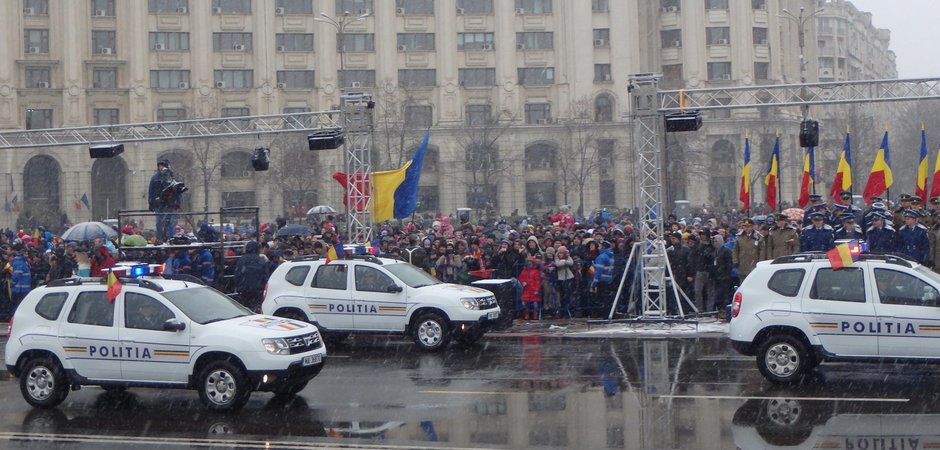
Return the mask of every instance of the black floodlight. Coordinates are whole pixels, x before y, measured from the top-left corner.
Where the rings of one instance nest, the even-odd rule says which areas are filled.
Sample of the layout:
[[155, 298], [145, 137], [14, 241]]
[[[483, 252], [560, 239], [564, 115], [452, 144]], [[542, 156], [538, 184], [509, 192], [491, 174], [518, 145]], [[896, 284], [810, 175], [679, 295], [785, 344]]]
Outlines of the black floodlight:
[[702, 115], [700, 111], [691, 111], [685, 112], [673, 113], [665, 115], [665, 128], [666, 132], [677, 132], [696, 131], [700, 129], [702, 125]]
[[800, 132], [799, 136], [800, 142], [800, 146], [804, 148], [809, 147], [815, 147], [819, 145], [819, 125], [818, 121], [808, 119], [801, 122]]
[[255, 149], [252, 156], [251, 163], [254, 171], [267, 171], [269, 168], [269, 159], [270, 149], [265, 147], [261, 147]]
[[117, 144], [109, 144], [97, 145], [89, 147], [89, 152], [90, 158], [112, 158], [124, 153], [124, 145], [119, 143]]
[[330, 150], [338, 148], [344, 144], [345, 138], [341, 130], [337, 129], [331, 129], [329, 130], [315, 131], [307, 137], [310, 150]]

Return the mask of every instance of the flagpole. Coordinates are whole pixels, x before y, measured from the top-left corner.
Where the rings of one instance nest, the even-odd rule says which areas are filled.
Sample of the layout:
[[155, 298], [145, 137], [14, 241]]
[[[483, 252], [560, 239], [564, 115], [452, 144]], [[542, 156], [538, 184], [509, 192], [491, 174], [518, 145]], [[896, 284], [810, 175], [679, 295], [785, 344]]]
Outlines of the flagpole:
[[[855, 179], [852, 175], [853, 165], [851, 161], [847, 161], [849, 164], [849, 174], [852, 179], [852, 183], [849, 186], [848, 192], [853, 195], [850, 201], [850, 205], [854, 203], [854, 189]], [[850, 130], [850, 126], [846, 125], [846, 134], [849, 140], [849, 151], [851, 151]], [[844, 147], [843, 154], [846, 154], [846, 149]], [[865, 202], [865, 199], [862, 201]]]
[[[890, 186], [886, 186], [886, 200], [889, 206], [891, 203]], [[885, 125], [885, 133], [888, 133], [888, 127], [889, 126]], [[890, 169], [890, 164], [888, 167], [889, 171]]]
[[[777, 200], [776, 198], [777, 208], [778, 212], [782, 212], [783, 184], [782, 186], [783, 171], [782, 158], [779, 151], [776, 156], [777, 158], [777, 165], [778, 169], [777, 180]], [[776, 131], [777, 144], [779, 145], [780, 132], [778, 128]]]

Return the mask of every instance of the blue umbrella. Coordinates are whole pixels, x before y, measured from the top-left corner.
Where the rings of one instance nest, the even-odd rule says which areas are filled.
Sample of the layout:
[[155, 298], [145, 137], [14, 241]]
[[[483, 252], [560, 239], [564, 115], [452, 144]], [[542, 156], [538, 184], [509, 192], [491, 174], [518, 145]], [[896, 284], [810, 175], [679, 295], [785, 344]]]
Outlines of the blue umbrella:
[[73, 226], [64, 232], [61, 237], [64, 241], [74, 241], [78, 242], [91, 241], [98, 238], [107, 239], [117, 236], [117, 231], [102, 222], [93, 221], [80, 223]]
[[303, 225], [287, 225], [277, 231], [277, 236], [280, 237], [303, 235], [310, 234], [311, 230], [310, 227]]

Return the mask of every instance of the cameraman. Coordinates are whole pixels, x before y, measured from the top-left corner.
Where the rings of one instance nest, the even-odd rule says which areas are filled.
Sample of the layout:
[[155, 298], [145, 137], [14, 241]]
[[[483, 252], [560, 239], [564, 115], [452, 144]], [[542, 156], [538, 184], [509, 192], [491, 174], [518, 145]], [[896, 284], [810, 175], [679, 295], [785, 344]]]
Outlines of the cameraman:
[[176, 218], [174, 212], [179, 209], [180, 201], [178, 192], [171, 187], [175, 180], [174, 174], [170, 168], [169, 160], [165, 158], [159, 158], [157, 162], [157, 170], [150, 180], [148, 195], [149, 210], [156, 213], [156, 235], [158, 242], [164, 243], [175, 234]]

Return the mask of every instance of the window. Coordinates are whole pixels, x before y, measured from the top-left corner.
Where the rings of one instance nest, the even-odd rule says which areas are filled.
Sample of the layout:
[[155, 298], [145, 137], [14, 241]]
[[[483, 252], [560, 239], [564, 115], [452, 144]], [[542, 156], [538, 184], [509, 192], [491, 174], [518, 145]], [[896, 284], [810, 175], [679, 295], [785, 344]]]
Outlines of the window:
[[51, 293], [43, 296], [36, 305], [35, 311], [39, 316], [49, 320], [56, 320], [60, 313], [69, 294], [64, 292], [60, 292], [58, 293]]
[[495, 34], [491, 32], [482, 32], [478, 33], [457, 33], [457, 45], [458, 50], [471, 50], [494, 49], [494, 38]]
[[228, 89], [249, 89], [253, 87], [253, 70], [214, 70], [214, 81], [218, 87]]
[[478, 69], [459, 69], [458, 71], [459, 85], [466, 87], [488, 87], [496, 85], [496, 75], [495, 68], [480, 68]]
[[797, 297], [805, 274], [805, 269], [789, 269], [787, 270], [781, 270], [774, 273], [768, 282], [767, 287], [772, 291], [784, 296], [791, 297]]
[[39, 15], [44, 16], [48, 15], [48, 0], [23, 0], [24, 14], [31, 15]]
[[759, 45], [766, 45], [768, 42], [768, 29], [764, 27], [753, 27], [752, 29], [753, 39], [753, 43]]
[[662, 48], [671, 48], [682, 47], [682, 29], [675, 29], [673, 30], [665, 30], [661, 31], [661, 44]]
[[609, 28], [603, 28], [601, 29], [593, 29], [594, 48], [603, 48], [610, 47], [610, 32]]
[[754, 76], [757, 81], [769, 81], [770, 79], [769, 70], [770, 66], [769, 62], [754, 62]]
[[26, 129], [47, 129], [53, 127], [53, 109], [27, 109], [26, 120]]
[[312, 281], [311, 287], [316, 288], [327, 289], [346, 290], [347, 284], [346, 265], [342, 264], [331, 264], [329, 265], [321, 265], [318, 269]]
[[681, 0], [660, 0], [660, 6], [662, 11], [681, 11]]
[[251, 0], [212, 0], [212, 7], [214, 11], [218, 10], [223, 14], [251, 14]]
[[149, 48], [153, 50], [188, 51], [190, 47], [189, 32], [151, 32], [149, 35]]
[[752, 9], [757, 10], [765, 10], [766, 8], [766, 0], [751, 0], [752, 8]]
[[492, 209], [498, 207], [498, 193], [497, 186], [493, 185], [471, 185], [467, 187], [466, 200], [467, 206], [473, 209]]
[[708, 63], [707, 67], [708, 73], [708, 80], [713, 81], [731, 80], [731, 62], [715, 62], [713, 63]]
[[370, 267], [357, 265], [355, 268], [355, 276], [356, 290], [366, 292], [374, 292], [389, 293], [388, 288], [397, 284], [387, 275], [374, 268]]
[[278, 71], [276, 75], [278, 86], [287, 89], [311, 89], [315, 88], [315, 72], [311, 70], [293, 70], [291, 71]]
[[493, 0], [457, 0], [457, 10], [463, 14], [470, 15], [492, 15], [494, 11]]
[[607, 82], [612, 80], [611, 68], [611, 64], [594, 64], [594, 82]]
[[723, 9], [727, 10], [729, 8], [729, 4], [728, 0], [705, 0], [705, 10], [718, 10]]
[[515, 0], [515, 8], [523, 10], [525, 14], [548, 14], [552, 13], [552, 0]]
[[607, 94], [601, 94], [595, 99], [594, 106], [594, 120], [597, 122], [609, 122], [613, 121], [613, 116], [614, 102], [612, 97]]
[[313, 6], [311, 0], [276, 0], [275, 7], [283, 10], [283, 14], [288, 15], [296, 15], [313, 14]]
[[163, 326], [166, 321], [171, 319], [175, 319], [175, 315], [172, 311], [159, 301], [151, 297], [142, 294], [131, 292], [125, 294], [124, 304], [125, 322], [125, 328], [159, 331], [164, 331]]
[[184, 108], [162, 108], [157, 110], [156, 115], [156, 120], [161, 122], [166, 121], [178, 121], [187, 119], [186, 112]]
[[529, 211], [540, 210], [546, 208], [555, 206], [557, 204], [556, 197], [556, 186], [554, 182], [528, 182], [525, 187], [526, 191], [526, 206]]
[[609, 0], [592, 0], [592, 12], [609, 12]]
[[434, 0], [396, 0], [396, 8], [403, 10], [404, 15], [434, 15]]
[[69, 323], [97, 326], [104, 326], [108, 327], [113, 326], [114, 307], [114, 303], [108, 301], [106, 291], [96, 291], [94, 292], [83, 292], [79, 294], [72, 307], [67, 319]]
[[431, 126], [433, 122], [433, 115], [432, 106], [428, 105], [411, 105], [405, 107], [404, 113], [405, 119], [405, 126], [412, 128], [427, 128]]
[[615, 148], [615, 141], [608, 139], [599, 139], [597, 142], [599, 164], [604, 167], [613, 168], [615, 163], [615, 156], [614, 152]]
[[520, 85], [527, 86], [539, 86], [550, 85], [554, 83], [554, 67], [545, 67], [543, 68], [521, 68], [517, 69], [517, 73]]
[[[243, 191], [241, 192], [222, 192], [221, 200], [223, 208], [229, 208], [248, 207], [256, 205], [255, 198], [255, 191]], [[246, 171], [251, 172], [250, 165], [246, 167]]]
[[431, 51], [435, 50], [435, 35], [432, 33], [399, 33], [397, 36], [397, 44], [400, 51]]
[[188, 11], [189, 4], [189, 0], [148, 0], [148, 12], [152, 14], [171, 13], [183, 13]]
[[[339, 76], [340, 82], [343, 87], [375, 87], [375, 70], [346, 70], [344, 71], [340, 71]], [[352, 85], [357, 82], [356, 86]]]
[[115, 0], [91, 0], [91, 16], [98, 16], [115, 17]]
[[160, 89], [178, 89], [188, 87], [190, 80], [190, 70], [150, 70], [150, 87]]
[[881, 304], [917, 306], [926, 306], [937, 307], [940, 294], [934, 287], [922, 280], [906, 273], [887, 269], [874, 269], [876, 284]]
[[821, 300], [855, 302], [866, 303], [864, 281], [864, 271], [860, 268], [845, 268], [838, 270], [833, 270], [830, 268], [824, 268], [817, 271], [810, 293], [810, 298]]
[[46, 29], [24, 29], [24, 52], [29, 53], [49, 53], [49, 31]]
[[663, 76], [661, 84], [665, 89], [677, 89], [682, 86], [683, 76], [683, 66], [680, 64], [676, 64], [672, 65], [666, 65], [662, 66], [662, 70]]
[[730, 43], [730, 27], [706, 27], [706, 43], [709, 45], [726, 45]]
[[556, 148], [550, 145], [541, 143], [528, 146], [525, 150], [525, 170], [547, 170], [556, 168], [556, 161], [557, 155]]
[[344, 12], [349, 12], [352, 14], [364, 14], [374, 12], [373, 0], [335, 0], [335, 10], [338, 15], [340, 15]]
[[[439, 201], [438, 186], [418, 186], [418, 198], [416, 210], [420, 212], [435, 212], [439, 210]], [[430, 171], [430, 170], [427, 166], [427, 162], [426, 160], [424, 169]]]
[[285, 281], [295, 286], [303, 286], [305, 280], [310, 270], [310, 266], [298, 266], [290, 269], [285, 275]]
[[469, 126], [484, 126], [490, 123], [492, 115], [492, 106], [487, 104], [485, 105], [465, 105], [465, 123]]
[[611, 179], [599, 180], [599, 200], [601, 207], [616, 207], [616, 189], [615, 181]]
[[407, 88], [412, 87], [432, 87], [436, 85], [436, 69], [400, 69], [398, 72], [398, 78], [399, 86]]
[[109, 108], [105, 109], [93, 109], [94, 121], [94, 125], [112, 125], [120, 123], [119, 113], [119, 109], [113, 108]]
[[310, 52], [314, 51], [314, 34], [308, 33], [278, 33], [276, 36], [276, 49], [280, 52]]
[[29, 88], [34, 88], [47, 87], [51, 86], [50, 71], [48, 68], [38, 67], [28, 67], [25, 69], [26, 87]]
[[374, 52], [374, 34], [370, 33], [346, 33], [342, 35], [342, 40], [338, 41], [337, 48], [338, 52]]
[[553, 32], [516, 32], [517, 49], [553, 49]]
[[[244, 178], [251, 177], [253, 173], [251, 166], [251, 155], [243, 151], [234, 151], [226, 154], [222, 157], [219, 175], [223, 178]], [[225, 116], [224, 110], [228, 108], [223, 108], [223, 116]]]
[[537, 124], [550, 122], [551, 118], [551, 105], [547, 103], [529, 103], [525, 105], [525, 118], [526, 124]]
[[213, 47], [215, 51], [225, 51], [240, 50], [250, 51], [252, 48], [252, 33], [222, 32], [220, 33], [213, 33]]
[[116, 52], [116, 31], [106, 30], [108, 31], [92, 31], [92, 51], [97, 54], [107, 54]]
[[221, 109], [221, 117], [244, 117], [250, 115], [250, 109], [246, 107], [226, 107]]

